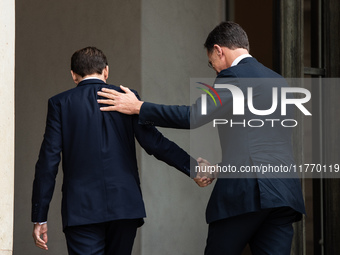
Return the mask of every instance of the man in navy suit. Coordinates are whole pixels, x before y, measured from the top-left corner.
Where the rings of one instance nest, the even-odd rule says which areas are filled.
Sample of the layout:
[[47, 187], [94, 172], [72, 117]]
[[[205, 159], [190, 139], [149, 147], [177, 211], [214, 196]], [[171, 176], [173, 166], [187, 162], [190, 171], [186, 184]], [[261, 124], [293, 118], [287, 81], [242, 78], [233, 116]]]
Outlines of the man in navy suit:
[[49, 99], [45, 134], [36, 167], [32, 199], [32, 222], [34, 222], [33, 238], [38, 247], [47, 250], [47, 218], [49, 206], [53, 193], [59, 163], [62, 155], [63, 176], [62, 193], [62, 211], [63, 229], [66, 237], [69, 254], [89, 255], [94, 254], [116, 254], [120, 255], [131, 254], [133, 244], [137, 228], [143, 224], [143, 219], [146, 215], [140, 187], [135, 148], [135, 138], [148, 153], [176, 168], [185, 174], [190, 175], [190, 164], [196, 164], [195, 160], [174, 143], [165, 138], [155, 127], [138, 125], [138, 115], [127, 115], [116, 112], [104, 113], [99, 110], [97, 91], [106, 88], [121, 91], [117, 86], [105, 84], [109, 73], [107, 60], [103, 52], [94, 47], [88, 47], [75, 52], [71, 59], [71, 71], [72, 77], [77, 87], [59, 94]]
[[[218, 129], [222, 153], [222, 165], [231, 165], [239, 169], [243, 166], [256, 166], [269, 165], [273, 167], [294, 165], [291, 141], [292, 128], [287, 128], [280, 126], [272, 127], [273, 122], [260, 127], [252, 127], [246, 124], [249, 120], [256, 119], [263, 122], [267, 119], [277, 120], [281, 118], [280, 106], [269, 116], [254, 115], [249, 109], [247, 100], [243, 100], [241, 108], [245, 109], [242, 115], [233, 115], [233, 95], [230, 90], [220, 88], [222, 84], [231, 84], [235, 86], [237, 91], [242, 91], [246, 98], [249, 87], [253, 92], [253, 104], [256, 109], [265, 110], [271, 108], [273, 87], [280, 89], [288, 86], [283, 77], [262, 65], [249, 54], [249, 43], [246, 33], [238, 24], [231, 22], [223, 22], [214, 29], [208, 36], [205, 43], [210, 66], [216, 71], [217, 76], [214, 88], [219, 95], [223, 106], [216, 107], [212, 99], [207, 97], [206, 107], [207, 115], [201, 115], [202, 102], [200, 97], [192, 106], [168, 106], [139, 101], [128, 88], [122, 87], [126, 94], [104, 89], [97, 94], [110, 99], [99, 100], [100, 103], [112, 105], [100, 109], [104, 111], [117, 111], [128, 114], [139, 114], [139, 124], [144, 125], [152, 125], [165, 127], [186, 129], [195, 128], [210, 122], [215, 119], [233, 118], [234, 123], [239, 125], [219, 125]], [[292, 222], [300, 220], [305, 211], [304, 203], [299, 179], [290, 176], [278, 175], [281, 177], [252, 173], [247, 175], [240, 174], [238, 178], [228, 175], [219, 176], [212, 193], [206, 211], [206, 219], [209, 225], [209, 229], [205, 254], [210, 255], [240, 254], [248, 242], [253, 254], [290, 254], [293, 233]], [[286, 119], [293, 119], [293, 109], [288, 108]], [[205, 159], [198, 161], [207, 163]]]

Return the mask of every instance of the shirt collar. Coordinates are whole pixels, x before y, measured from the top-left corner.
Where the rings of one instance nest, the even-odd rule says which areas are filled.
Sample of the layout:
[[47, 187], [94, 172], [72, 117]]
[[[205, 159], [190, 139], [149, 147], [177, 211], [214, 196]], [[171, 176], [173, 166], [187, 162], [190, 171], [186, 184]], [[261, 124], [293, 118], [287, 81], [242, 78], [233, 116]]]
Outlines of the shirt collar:
[[243, 59], [249, 57], [253, 57], [249, 54], [243, 54], [239, 56], [233, 61], [234, 62], [230, 65], [232, 66], [230, 67], [235, 66]]
[[82, 81], [90, 79], [96, 79], [101, 80], [99, 78], [95, 77], [86, 77], [88, 78], [84, 78]]
[[102, 80], [94, 77], [91, 77], [83, 79], [81, 82], [79, 82], [77, 86], [81, 86], [91, 84], [107, 84]]

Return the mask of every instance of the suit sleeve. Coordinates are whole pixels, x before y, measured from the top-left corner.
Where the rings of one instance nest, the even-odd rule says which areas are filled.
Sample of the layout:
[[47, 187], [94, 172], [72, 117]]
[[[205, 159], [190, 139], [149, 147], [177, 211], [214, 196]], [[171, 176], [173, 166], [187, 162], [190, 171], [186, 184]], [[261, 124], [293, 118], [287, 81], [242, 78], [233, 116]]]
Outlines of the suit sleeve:
[[[208, 123], [214, 119], [221, 118], [225, 118], [232, 108], [233, 101], [231, 92], [226, 89], [216, 89], [221, 99], [222, 104], [216, 106], [214, 101], [211, 97], [207, 97], [207, 115], [201, 115], [202, 101], [200, 97], [190, 106], [168, 105], [157, 104], [146, 102], [143, 103], [139, 114], [139, 124], [144, 125], [151, 125], [170, 128], [187, 129], [192, 129], [197, 128]], [[224, 72], [224, 79], [216, 79], [215, 83], [225, 83], [237, 85], [236, 79], [232, 73]]]
[[146, 125], [151, 125], [163, 127], [183, 129], [190, 129], [190, 106], [166, 105], [157, 104], [146, 102], [144, 102], [140, 110], [139, 119], [139, 124]]
[[[190, 168], [194, 168], [197, 164], [197, 161], [176, 144], [165, 137], [153, 126], [149, 125], [140, 125], [138, 122], [138, 117], [139, 116], [135, 115], [133, 120], [136, 139], [149, 155], [153, 155], [159, 160], [163, 161], [169, 165], [174, 167], [188, 176], [190, 176]], [[139, 95], [135, 92], [137, 96]]]
[[45, 133], [44, 136], [35, 170], [35, 176], [33, 184], [32, 205], [32, 214], [31, 216], [32, 222], [42, 222], [47, 221], [47, 217], [49, 206], [54, 190], [56, 177], [60, 160], [60, 155], [62, 148], [62, 144], [61, 127], [59, 111], [51, 99], [48, 101], [48, 110]]

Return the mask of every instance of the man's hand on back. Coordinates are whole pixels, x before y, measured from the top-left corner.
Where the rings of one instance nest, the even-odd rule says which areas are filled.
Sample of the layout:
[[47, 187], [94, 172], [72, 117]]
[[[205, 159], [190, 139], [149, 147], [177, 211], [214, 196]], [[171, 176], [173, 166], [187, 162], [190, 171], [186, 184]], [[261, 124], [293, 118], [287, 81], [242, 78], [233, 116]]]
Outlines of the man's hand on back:
[[98, 99], [98, 103], [103, 104], [109, 105], [110, 106], [102, 107], [99, 109], [102, 111], [117, 111], [122, 113], [131, 115], [134, 114], [139, 114], [140, 109], [142, 104], [143, 104], [143, 101], [138, 100], [138, 99], [134, 93], [128, 88], [121, 85], [120, 88], [126, 93], [121, 93], [115, 90], [108, 89], [106, 88], [102, 88], [102, 91], [98, 91], [98, 95], [106, 98], [108, 99]]

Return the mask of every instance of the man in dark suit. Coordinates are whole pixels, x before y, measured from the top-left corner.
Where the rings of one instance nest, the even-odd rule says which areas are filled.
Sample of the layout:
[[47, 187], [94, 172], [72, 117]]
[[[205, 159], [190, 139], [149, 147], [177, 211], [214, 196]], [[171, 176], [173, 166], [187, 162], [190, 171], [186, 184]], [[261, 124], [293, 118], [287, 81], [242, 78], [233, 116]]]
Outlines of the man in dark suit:
[[106, 57], [103, 52], [94, 47], [88, 47], [75, 52], [71, 59], [71, 71], [72, 77], [77, 87], [59, 94], [49, 99], [45, 134], [36, 167], [32, 199], [32, 222], [34, 222], [33, 238], [38, 247], [47, 250], [47, 217], [49, 206], [53, 193], [61, 152], [63, 161], [62, 210], [63, 229], [66, 237], [69, 254], [111, 254], [125, 255], [131, 252], [137, 228], [143, 224], [143, 219], [146, 215], [140, 187], [135, 148], [135, 138], [148, 153], [176, 168], [185, 174], [190, 175], [190, 163], [196, 164], [195, 160], [174, 143], [165, 138], [155, 127], [138, 125], [138, 115], [130, 116], [116, 112], [104, 113], [99, 110], [97, 91], [103, 88], [109, 88], [114, 90], [121, 91], [118, 87], [106, 84], [109, 70]]
[[[251, 173], [246, 175], [238, 174], [238, 176], [224, 175], [219, 176], [212, 193], [206, 211], [206, 218], [209, 225], [209, 229], [205, 254], [210, 255], [240, 254], [248, 242], [253, 254], [289, 254], [293, 235], [292, 223], [301, 219], [305, 211], [300, 182], [297, 178], [291, 175], [270, 176], [257, 173]], [[230, 90], [220, 88], [222, 84], [232, 84], [246, 96], [250, 87], [253, 91], [253, 104], [255, 108], [263, 110], [271, 108], [273, 87], [280, 89], [288, 86], [285, 80], [280, 75], [265, 67], [249, 54], [249, 43], [246, 33], [238, 24], [231, 22], [223, 22], [212, 31], [207, 38], [205, 44], [210, 65], [216, 72], [215, 90], [220, 95], [222, 106], [216, 107], [212, 99], [207, 97], [206, 107], [207, 115], [201, 115], [202, 102], [200, 97], [192, 106], [168, 106], [139, 101], [127, 88], [123, 87], [125, 94], [114, 91], [104, 90], [98, 94], [110, 99], [99, 100], [100, 103], [112, 105], [100, 109], [104, 111], [117, 111], [128, 114], [139, 114], [139, 123], [143, 125], [150, 125], [184, 129], [195, 128], [210, 122], [215, 119], [227, 119], [232, 118], [235, 123], [249, 123], [249, 120], [256, 119], [264, 122], [267, 119], [281, 119], [280, 105], [270, 116], [259, 116], [252, 113], [249, 109], [247, 100], [243, 100], [241, 107], [245, 109], [242, 115], [233, 115], [233, 95]], [[291, 141], [292, 128], [286, 128], [278, 125], [272, 127], [273, 123], [267, 123], [262, 127], [252, 127], [248, 125], [219, 125], [218, 129], [222, 152], [222, 164], [235, 166], [237, 170], [244, 166], [254, 166], [259, 167], [263, 165], [280, 166], [289, 166], [294, 164]], [[288, 108], [286, 119], [293, 119], [293, 108]]]

